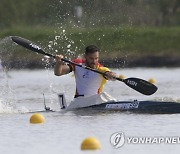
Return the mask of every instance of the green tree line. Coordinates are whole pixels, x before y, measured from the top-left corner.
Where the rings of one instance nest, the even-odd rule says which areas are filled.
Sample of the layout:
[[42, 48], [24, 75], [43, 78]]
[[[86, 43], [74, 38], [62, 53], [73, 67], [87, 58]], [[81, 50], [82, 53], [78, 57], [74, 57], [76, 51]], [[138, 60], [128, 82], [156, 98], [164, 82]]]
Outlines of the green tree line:
[[[180, 0], [22, 0], [0, 0], [0, 28], [7, 28], [15, 26], [22, 26], [27, 25], [31, 26], [38, 25], [46, 25], [50, 26], [55, 25], [62, 25], [71, 27], [76, 26], [88, 27], [111, 26], [168, 26], [175, 26], [180, 25]], [[75, 6], [82, 6], [82, 17], [77, 18], [75, 14]]]

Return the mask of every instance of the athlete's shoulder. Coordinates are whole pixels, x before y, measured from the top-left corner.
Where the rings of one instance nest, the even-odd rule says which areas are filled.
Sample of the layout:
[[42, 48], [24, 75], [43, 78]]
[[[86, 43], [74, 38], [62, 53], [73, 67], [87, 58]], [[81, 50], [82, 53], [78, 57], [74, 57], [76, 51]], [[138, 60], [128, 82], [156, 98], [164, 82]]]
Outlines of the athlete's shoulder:
[[85, 63], [85, 59], [81, 58], [77, 58], [72, 61], [79, 64], [81, 64]]
[[[73, 60], [71, 60], [75, 63], [80, 64], [84, 64], [85, 63], [85, 59], [81, 58], [77, 58]], [[72, 68], [72, 71], [75, 71], [75, 64], [71, 64]]]
[[111, 70], [109, 68], [102, 65], [99, 65], [98, 70], [102, 71], [103, 72], [107, 72]]

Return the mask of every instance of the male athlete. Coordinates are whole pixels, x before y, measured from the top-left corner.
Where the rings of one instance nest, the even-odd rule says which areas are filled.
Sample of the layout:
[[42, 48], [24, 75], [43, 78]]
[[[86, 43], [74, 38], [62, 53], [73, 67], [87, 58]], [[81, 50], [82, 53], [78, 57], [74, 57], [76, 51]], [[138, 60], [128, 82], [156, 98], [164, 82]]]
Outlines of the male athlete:
[[84, 69], [84, 68], [68, 64], [63, 63], [63, 61], [61, 60], [63, 57], [63, 55], [56, 55], [56, 64], [54, 70], [54, 74], [57, 76], [59, 76], [67, 74], [73, 71], [74, 71], [76, 83], [76, 91], [75, 98], [85, 96], [91, 96], [102, 93], [104, 88], [105, 83], [106, 85], [107, 80], [114, 80], [114, 77], [116, 77], [116, 75], [115, 73], [110, 71], [107, 67], [103, 67], [98, 61], [99, 61], [99, 50], [95, 45], [91, 45], [86, 47], [84, 57], [83, 59], [78, 59], [74, 60], [74, 62], [79, 64], [87, 66], [91, 68], [96, 69], [100, 71], [105, 72], [106, 75], [104, 76], [90, 70]]

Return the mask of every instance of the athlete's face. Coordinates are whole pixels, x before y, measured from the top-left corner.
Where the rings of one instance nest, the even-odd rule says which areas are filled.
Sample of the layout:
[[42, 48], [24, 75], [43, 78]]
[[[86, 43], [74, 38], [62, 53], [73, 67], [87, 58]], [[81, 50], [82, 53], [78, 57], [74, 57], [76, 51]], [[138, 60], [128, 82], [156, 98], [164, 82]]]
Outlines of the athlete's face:
[[95, 53], [90, 54], [92, 53], [85, 54], [85, 57], [87, 65], [92, 68], [96, 68], [98, 63], [99, 57], [99, 52], [95, 52]]

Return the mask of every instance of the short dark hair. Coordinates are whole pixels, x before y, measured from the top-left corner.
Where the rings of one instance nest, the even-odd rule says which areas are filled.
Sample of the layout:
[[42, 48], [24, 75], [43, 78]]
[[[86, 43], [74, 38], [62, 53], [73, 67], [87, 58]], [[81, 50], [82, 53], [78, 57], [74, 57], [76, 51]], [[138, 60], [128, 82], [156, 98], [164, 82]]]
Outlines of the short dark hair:
[[89, 54], [90, 53], [91, 54], [97, 52], [99, 52], [99, 48], [97, 46], [93, 45], [88, 45], [90, 46], [87, 46], [85, 50], [85, 54]]

